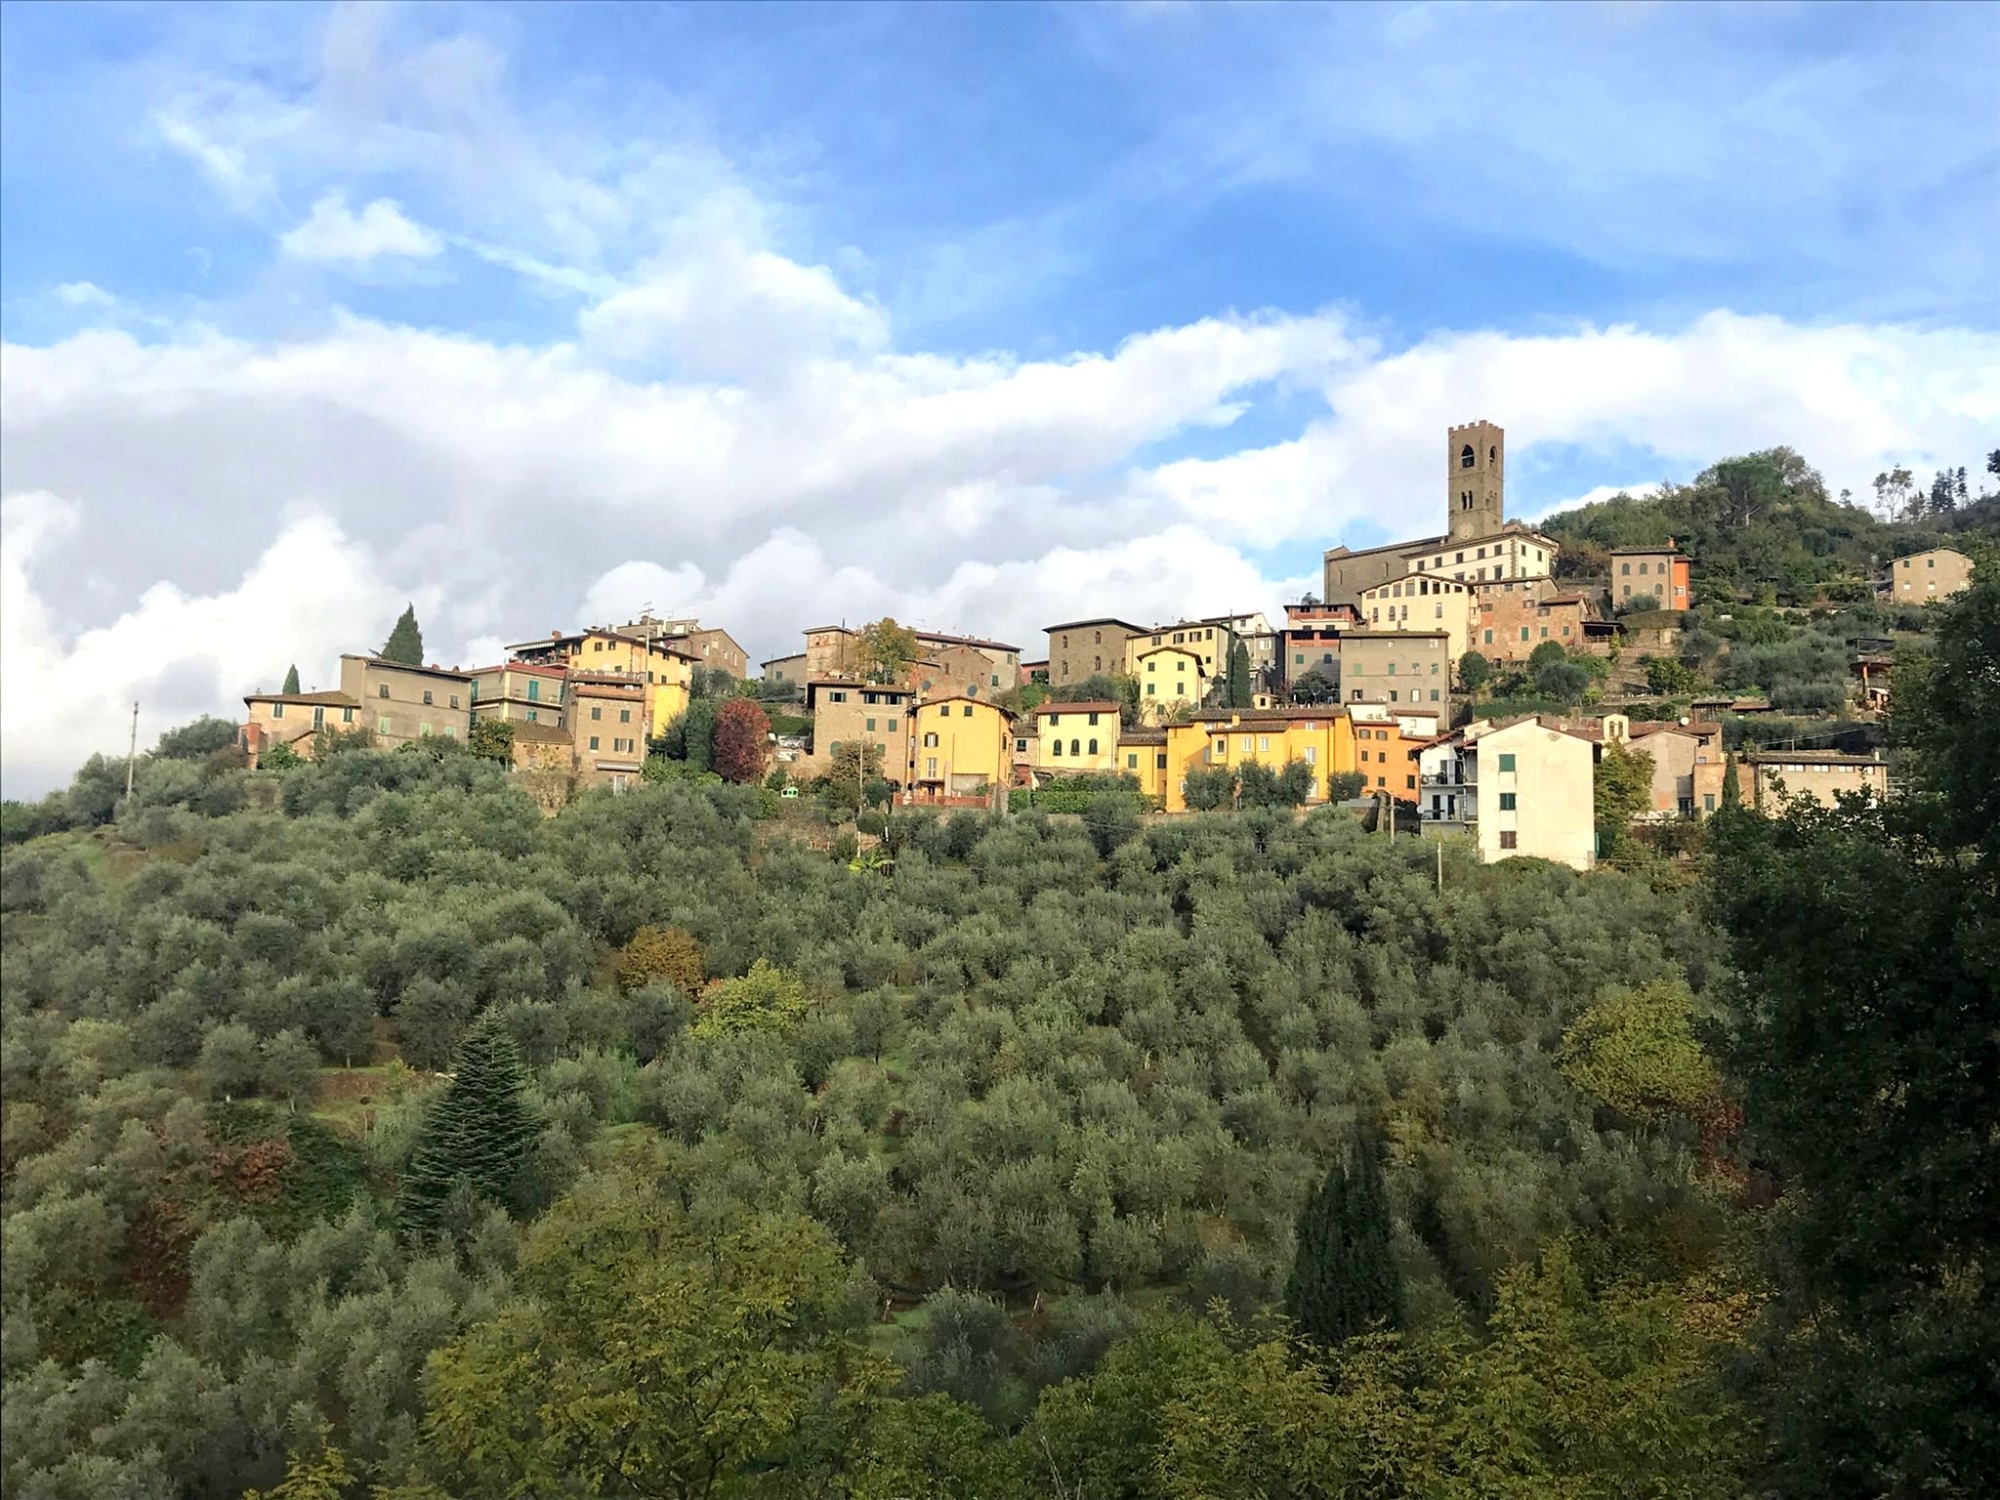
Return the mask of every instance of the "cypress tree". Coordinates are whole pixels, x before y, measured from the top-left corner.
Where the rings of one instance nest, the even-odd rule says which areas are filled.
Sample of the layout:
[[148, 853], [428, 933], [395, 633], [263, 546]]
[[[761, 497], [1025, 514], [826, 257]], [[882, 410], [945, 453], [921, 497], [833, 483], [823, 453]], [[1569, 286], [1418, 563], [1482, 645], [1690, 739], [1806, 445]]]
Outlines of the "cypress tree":
[[409, 665], [422, 666], [424, 661], [424, 650], [421, 632], [415, 616], [413, 604], [409, 604], [396, 622], [389, 637], [378, 654], [381, 658]]
[[462, 1041], [455, 1076], [432, 1106], [420, 1132], [399, 1194], [398, 1213], [405, 1228], [413, 1232], [436, 1230], [445, 1201], [459, 1184], [512, 1211], [520, 1206], [522, 1175], [537, 1134], [537, 1124], [525, 1097], [527, 1074], [512, 1036], [492, 1020], [476, 1025]]
[[1371, 1132], [1358, 1137], [1346, 1160], [1334, 1163], [1321, 1189], [1303, 1211], [1298, 1227], [1294, 1265], [1286, 1286], [1285, 1308], [1302, 1335], [1327, 1347], [1377, 1326], [1397, 1328], [1403, 1319], [1403, 1288], [1391, 1245], [1390, 1211], [1379, 1142]]
[[300, 680], [295, 662], [289, 668], [282, 685], [281, 691], [286, 694], [298, 694], [300, 690]]
[[1247, 650], [1241, 640], [1233, 638], [1228, 657], [1228, 706], [1240, 708], [1249, 707], [1252, 701], [1253, 687], [1252, 673]]

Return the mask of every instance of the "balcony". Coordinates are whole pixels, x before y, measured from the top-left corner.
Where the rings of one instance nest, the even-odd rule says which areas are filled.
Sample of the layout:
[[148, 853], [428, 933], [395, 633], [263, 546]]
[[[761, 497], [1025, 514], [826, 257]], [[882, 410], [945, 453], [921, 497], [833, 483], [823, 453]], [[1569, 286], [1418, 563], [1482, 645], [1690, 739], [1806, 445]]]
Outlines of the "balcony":
[[1420, 784], [1425, 787], [1454, 788], [1460, 787], [1473, 788], [1477, 786], [1476, 769], [1461, 764], [1445, 770], [1423, 773], [1420, 778]]

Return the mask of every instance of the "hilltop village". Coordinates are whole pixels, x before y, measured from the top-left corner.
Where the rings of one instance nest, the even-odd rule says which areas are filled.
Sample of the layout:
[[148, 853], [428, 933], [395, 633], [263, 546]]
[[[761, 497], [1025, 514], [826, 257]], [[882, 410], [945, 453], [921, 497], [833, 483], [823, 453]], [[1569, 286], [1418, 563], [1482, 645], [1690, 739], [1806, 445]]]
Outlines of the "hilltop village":
[[[385, 747], [450, 739], [510, 760], [551, 810], [590, 788], [624, 789], [644, 778], [693, 773], [761, 780], [785, 799], [832, 787], [856, 813], [872, 803], [1086, 811], [1094, 796], [1120, 792], [1161, 815], [1232, 806], [1349, 804], [1385, 831], [1468, 836], [1486, 860], [1533, 855], [1588, 869], [1627, 828], [1696, 823], [1725, 803], [1886, 791], [1889, 771], [1868, 728], [1888, 706], [1897, 640], [1893, 629], [1813, 642], [1817, 675], [1788, 694], [1739, 680], [1758, 649], [1794, 633], [1759, 587], [1706, 585], [1701, 562], [1670, 535], [1639, 545], [1574, 544], [1506, 514], [1506, 433], [1483, 419], [1446, 431], [1440, 533], [1387, 545], [1325, 552], [1322, 589], [1286, 606], [1282, 623], [1257, 612], [1148, 623], [1091, 613], [1049, 625], [1036, 646], [880, 622], [805, 626], [800, 651], [755, 664], [727, 629], [691, 618], [596, 624], [518, 642], [492, 665], [448, 668], [424, 661], [413, 615], [380, 651], [341, 656], [334, 689], [250, 693], [238, 741], [252, 765], [281, 766], [357, 738]], [[1973, 559], [1947, 545], [1898, 556], [1881, 566], [1863, 603], [1916, 625], [1925, 607], [1970, 586]], [[1819, 610], [1796, 611], [1810, 629], [1843, 601], [1826, 585]]]

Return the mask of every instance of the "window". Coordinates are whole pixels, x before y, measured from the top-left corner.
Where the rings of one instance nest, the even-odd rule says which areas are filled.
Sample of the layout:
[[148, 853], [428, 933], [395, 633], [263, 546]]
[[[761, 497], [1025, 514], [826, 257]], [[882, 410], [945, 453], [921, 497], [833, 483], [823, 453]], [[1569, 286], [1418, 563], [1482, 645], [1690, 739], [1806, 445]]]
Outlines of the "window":
[[1028, 749], [1028, 741], [1024, 738], [1017, 738], [1015, 742], [1016, 753], [1025, 754]]
[[1091, 738], [1088, 742], [1088, 753], [1094, 756], [1099, 752], [1099, 741], [1095, 738]]
[[432, 705], [433, 701], [433, 696], [431, 690], [424, 690], [422, 694], [422, 702], [426, 705]]
[[379, 717], [377, 723], [377, 732], [386, 735], [391, 734], [391, 720], [387, 717]]
[[1631, 571], [1631, 566], [1629, 562], [1620, 564], [1620, 571], [1622, 575], [1629, 575]]
[[834, 691], [829, 693], [830, 702], [843, 703], [847, 701], [847, 693], [843, 691]]
[[1715, 795], [1711, 793], [1703, 795], [1704, 811], [1711, 812], [1715, 811]]
[[1529, 627], [1523, 626], [1521, 629], [1521, 638], [1524, 642], [1530, 638], [1530, 634]]
[[1102, 671], [1102, 656], [1094, 656], [1093, 661], [1094, 669]]
[[[1073, 737], [1070, 743], [1070, 753], [1073, 758], [1080, 755], [1079, 741]], [[1091, 744], [1095, 745], [1094, 739]]]
[[600, 738], [597, 736], [590, 736], [588, 740], [588, 748], [593, 751], [598, 750], [600, 746]]
[[526, 717], [528, 722], [538, 722], [538, 710], [532, 709], [526, 710]]
[[1156, 688], [1156, 684], [1149, 682], [1145, 685], [1146, 695], [1151, 696], [1155, 695]]
[[451, 695], [449, 699], [449, 705], [452, 709], [456, 709], [460, 706], [458, 695]]
[[1091, 727], [1096, 727], [1099, 722], [1099, 714], [1095, 712], [1088, 713], [1087, 723]]
[[527, 687], [527, 698], [531, 701], [538, 701], [540, 697], [540, 681], [530, 678]]
[[1251, 753], [1253, 740], [1251, 736], [1245, 735], [1240, 737], [1240, 753], [1247, 755]]
[[316, 705], [313, 710], [313, 720], [315, 729], [322, 727], [324, 722], [324, 708]]
[[888, 733], [894, 733], [898, 731], [899, 725], [899, 718], [892, 717], [887, 720], [886, 729]]
[[620, 723], [631, 723], [631, 712], [629, 708], [620, 709], [619, 718]]
[[272, 704], [271, 718], [275, 719], [284, 717], [285, 705], [281, 702]]
[[1504, 850], [1513, 850], [1517, 848], [1517, 835], [1515, 831], [1501, 831], [1499, 838], [1499, 847]]
[[1051, 753], [1052, 757], [1061, 757], [1063, 752], [1062, 746], [1062, 742], [1059, 738], [1052, 741], [1051, 748]]
[[1060, 713], [1052, 713], [1047, 716], [1048, 722], [1052, 725], [1059, 724], [1060, 720]]
[[1303, 754], [1304, 760], [1309, 764], [1315, 764], [1317, 757], [1317, 746], [1305, 746]]
[[1417, 779], [1414, 775], [1406, 776], [1406, 789], [1415, 790], [1417, 785]]
[[1483, 632], [1483, 639], [1485, 644], [1492, 644], [1494, 640], [1494, 630], [1488, 629]]
[[1303, 666], [1305, 662], [1305, 657], [1304, 653], [1295, 653], [1294, 664], [1298, 666]]
[[1499, 796], [1499, 807], [1501, 811], [1517, 811], [1517, 794], [1512, 792], [1501, 792]]
[[1136, 753], [1129, 753], [1127, 759], [1128, 769], [1137, 769], [1138, 757]]
[[1468, 444], [1462, 448], [1460, 459], [1462, 468], [1473, 468], [1476, 463], [1476, 457], [1474, 449]]
[[390, 695], [389, 686], [385, 683], [378, 686], [378, 698], [387, 699]]
[[601, 705], [592, 705], [590, 711], [590, 718], [593, 720], [600, 720], [602, 713]]
[[356, 711], [353, 707], [342, 708], [342, 724], [353, 724]]
[[865, 731], [869, 733], [876, 733], [876, 720], [871, 717], [865, 719]]
[[1516, 755], [1512, 753], [1499, 753], [1497, 770], [1501, 773], [1514, 773], [1516, 769]]

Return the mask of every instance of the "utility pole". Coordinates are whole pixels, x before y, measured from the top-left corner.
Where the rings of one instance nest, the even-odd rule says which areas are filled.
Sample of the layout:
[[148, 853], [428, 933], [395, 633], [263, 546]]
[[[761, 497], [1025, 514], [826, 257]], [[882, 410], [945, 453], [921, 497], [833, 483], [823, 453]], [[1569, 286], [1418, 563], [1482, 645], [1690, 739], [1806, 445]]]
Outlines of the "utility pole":
[[1436, 890], [1441, 894], [1443, 889], [1442, 847], [1443, 841], [1441, 833], [1435, 842], [1436, 854]]
[[125, 791], [125, 797], [129, 801], [133, 795], [136, 758], [136, 739], [139, 710], [139, 703], [135, 701], [133, 709]]

